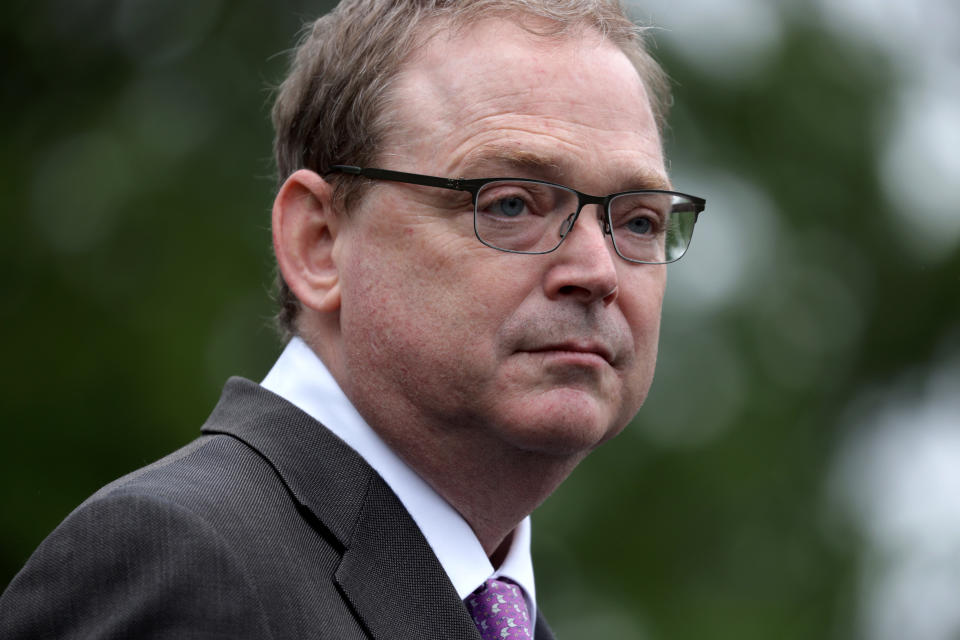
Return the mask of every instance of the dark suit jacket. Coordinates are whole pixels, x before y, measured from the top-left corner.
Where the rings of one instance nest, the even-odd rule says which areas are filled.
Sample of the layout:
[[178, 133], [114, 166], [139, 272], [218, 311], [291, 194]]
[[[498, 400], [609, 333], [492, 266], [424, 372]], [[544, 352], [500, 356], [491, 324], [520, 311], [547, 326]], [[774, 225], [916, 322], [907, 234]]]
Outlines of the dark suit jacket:
[[[417, 526], [388, 486], [356, 453], [316, 421], [286, 401], [246, 379], [232, 378], [197, 440], [165, 458], [112, 483], [84, 502], [43, 542], [0, 599], [0, 636], [7, 638], [166, 638], [459, 639], [480, 639], [462, 602]], [[538, 615], [536, 640], [551, 640], [550, 630]]]

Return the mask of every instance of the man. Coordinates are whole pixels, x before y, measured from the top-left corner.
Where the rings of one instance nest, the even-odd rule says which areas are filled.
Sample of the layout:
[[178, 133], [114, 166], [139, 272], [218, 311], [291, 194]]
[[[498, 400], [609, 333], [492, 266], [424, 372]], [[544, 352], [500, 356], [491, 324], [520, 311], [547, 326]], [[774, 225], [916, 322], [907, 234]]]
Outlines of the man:
[[301, 45], [274, 108], [280, 186], [273, 209], [273, 240], [281, 279], [282, 321], [293, 337], [262, 385], [232, 378], [199, 439], [170, 456], [106, 487], [82, 505], [42, 544], [0, 601], [0, 620], [12, 637], [488, 638], [553, 637], [535, 603], [528, 516], [590, 451], [622, 430], [644, 401], [654, 372], [666, 263], [683, 255], [703, 200], [671, 192], [661, 149], [662, 77], [618, 7], [612, 2], [357, 0], [318, 20]]

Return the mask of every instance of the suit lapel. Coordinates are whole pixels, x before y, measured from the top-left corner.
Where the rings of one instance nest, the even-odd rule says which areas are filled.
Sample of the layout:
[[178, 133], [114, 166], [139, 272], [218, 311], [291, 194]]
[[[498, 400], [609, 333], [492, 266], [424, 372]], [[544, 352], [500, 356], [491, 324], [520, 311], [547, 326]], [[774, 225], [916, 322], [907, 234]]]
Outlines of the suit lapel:
[[338, 584], [365, 627], [376, 640], [388, 640], [408, 638], [441, 638], [453, 640], [481, 640], [478, 632], [442, 567], [414, 522], [389, 488], [378, 477], [369, 487], [364, 506], [335, 577]]
[[347, 603], [374, 640], [400, 640], [404, 638], [441, 638], [453, 640], [480, 640], [479, 633], [431, 548], [395, 494], [358, 454], [318, 422], [288, 402], [248, 380], [232, 377], [225, 387], [220, 401], [201, 431], [208, 434], [226, 434], [236, 437], [258, 452], [273, 466], [293, 497], [315, 520], [314, 525], [343, 553], [334, 578]]
[[370, 466], [352, 449], [306, 413], [273, 393], [246, 379], [232, 377], [225, 386], [220, 401], [202, 428], [202, 432], [208, 434], [227, 434], [240, 440], [259, 453], [275, 470], [297, 503], [306, 508], [330, 535], [335, 546], [344, 547], [349, 539], [361, 508], [368, 483], [377, 476]]

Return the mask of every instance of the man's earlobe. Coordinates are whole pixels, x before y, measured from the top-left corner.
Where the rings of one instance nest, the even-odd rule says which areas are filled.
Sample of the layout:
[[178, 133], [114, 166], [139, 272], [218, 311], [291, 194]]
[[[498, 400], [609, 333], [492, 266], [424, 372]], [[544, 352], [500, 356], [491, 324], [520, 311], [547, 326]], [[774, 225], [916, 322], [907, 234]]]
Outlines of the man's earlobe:
[[322, 312], [337, 311], [340, 305], [340, 281], [333, 250], [340, 222], [334, 207], [332, 186], [314, 171], [302, 169], [290, 175], [281, 187], [274, 201], [272, 213], [273, 244], [278, 266], [286, 283], [305, 307]]

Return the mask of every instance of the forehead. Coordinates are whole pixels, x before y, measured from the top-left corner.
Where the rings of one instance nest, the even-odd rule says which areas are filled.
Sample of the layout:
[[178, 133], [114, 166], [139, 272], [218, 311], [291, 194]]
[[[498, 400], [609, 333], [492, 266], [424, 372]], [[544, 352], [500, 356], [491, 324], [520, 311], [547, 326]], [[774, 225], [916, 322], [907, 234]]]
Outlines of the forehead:
[[[510, 20], [493, 17], [465, 27], [441, 31], [403, 65], [392, 93], [389, 111], [393, 117], [384, 149], [384, 163], [393, 168], [478, 178], [477, 171], [512, 168], [548, 172], [556, 176], [598, 181], [591, 173], [604, 173], [609, 182], [628, 180], [634, 175], [658, 175], [666, 182], [660, 140], [645, 88], [630, 61], [620, 49], [589, 27], [560, 37], [538, 35]], [[595, 191], [600, 185], [570, 184]]]

